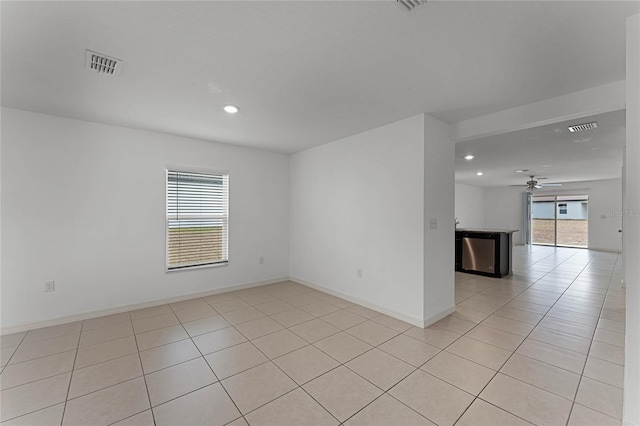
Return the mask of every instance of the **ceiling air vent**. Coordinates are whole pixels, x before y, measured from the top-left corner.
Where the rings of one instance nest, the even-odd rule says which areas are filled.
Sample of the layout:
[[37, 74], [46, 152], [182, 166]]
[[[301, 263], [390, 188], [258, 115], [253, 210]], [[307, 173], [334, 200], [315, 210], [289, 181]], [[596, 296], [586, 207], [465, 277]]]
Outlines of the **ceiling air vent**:
[[114, 76], [119, 74], [120, 70], [122, 66], [122, 61], [118, 59], [99, 53], [88, 50], [86, 52], [86, 62], [85, 64], [86, 68], [101, 74], [105, 74]]
[[406, 7], [409, 11], [411, 11], [415, 8], [427, 2], [427, 0], [398, 0], [396, 1]]
[[592, 122], [590, 123], [586, 123], [573, 126], [569, 126], [568, 129], [571, 132], [580, 132], [585, 130], [589, 130], [597, 128], [597, 124], [596, 122]]

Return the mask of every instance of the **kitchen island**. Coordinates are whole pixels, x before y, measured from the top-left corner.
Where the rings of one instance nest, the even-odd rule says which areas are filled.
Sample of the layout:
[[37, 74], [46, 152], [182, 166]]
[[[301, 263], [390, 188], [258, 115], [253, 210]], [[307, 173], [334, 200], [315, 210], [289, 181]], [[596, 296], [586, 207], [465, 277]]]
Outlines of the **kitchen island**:
[[455, 228], [455, 267], [457, 271], [500, 278], [507, 275], [512, 275], [512, 259], [513, 233], [519, 230]]

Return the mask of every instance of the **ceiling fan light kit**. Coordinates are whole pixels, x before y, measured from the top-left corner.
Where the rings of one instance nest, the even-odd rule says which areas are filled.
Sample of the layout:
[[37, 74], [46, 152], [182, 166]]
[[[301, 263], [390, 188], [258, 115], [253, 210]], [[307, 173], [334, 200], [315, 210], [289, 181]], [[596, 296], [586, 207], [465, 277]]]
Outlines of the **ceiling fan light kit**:
[[538, 180], [547, 179], [547, 177], [540, 177], [536, 179], [534, 175], [530, 175], [528, 180], [525, 185], [510, 185], [517, 187], [522, 186], [526, 186], [526, 192], [533, 193], [537, 189], [541, 189], [545, 187], [558, 187], [563, 184], [557, 183], [549, 183], [545, 184], [541, 183], [538, 183]]

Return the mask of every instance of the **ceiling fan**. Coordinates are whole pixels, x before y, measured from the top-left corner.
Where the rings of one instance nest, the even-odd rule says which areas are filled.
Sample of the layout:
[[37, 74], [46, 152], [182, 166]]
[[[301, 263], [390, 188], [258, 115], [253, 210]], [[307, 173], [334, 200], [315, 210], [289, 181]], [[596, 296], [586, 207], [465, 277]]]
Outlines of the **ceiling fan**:
[[534, 175], [529, 175], [530, 180], [524, 185], [510, 185], [513, 186], [523, 186], [527, 187], [527, 192], [532, 192], [537, 189], [540, 189], [544, 187], [558, 187], [563, 184], [557, 183], [538, 183], [538, 180], [549, 179], [546, 177], [539, 177], [536, 179]]

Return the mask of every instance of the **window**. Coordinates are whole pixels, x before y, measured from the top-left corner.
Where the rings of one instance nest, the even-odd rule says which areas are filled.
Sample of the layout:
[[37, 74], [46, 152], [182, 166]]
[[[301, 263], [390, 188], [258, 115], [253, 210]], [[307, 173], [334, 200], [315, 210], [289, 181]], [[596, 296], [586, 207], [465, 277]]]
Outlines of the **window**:
[[559, 214], [566, 215], [567, 213], [567, 204], [565, 203], [560, 203], [558, 204]]
[[167, 170], [167, 270], [175, 270], [207, 265], [224, 264], [228, 262], [228, 173], [201, 173]]

